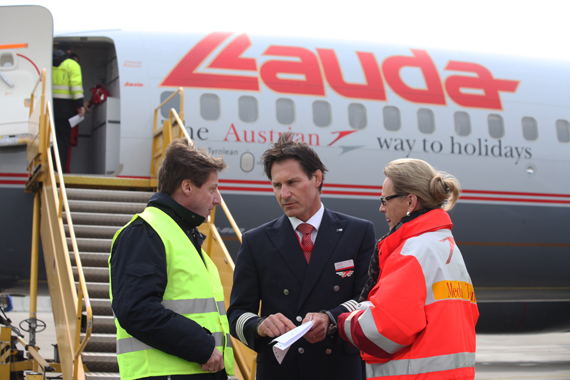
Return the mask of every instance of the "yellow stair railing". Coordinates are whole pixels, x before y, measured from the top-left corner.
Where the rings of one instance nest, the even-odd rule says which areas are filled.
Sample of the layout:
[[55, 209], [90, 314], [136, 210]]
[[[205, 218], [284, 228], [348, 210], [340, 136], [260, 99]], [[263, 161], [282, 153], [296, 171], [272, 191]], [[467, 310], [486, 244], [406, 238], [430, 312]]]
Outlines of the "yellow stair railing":
[[[154, 122], [151, 167], [151, 186], [157, 187], [158, 170], [163, 159], [166, 149], [175, 138], [186, 138], [192, 141], [183, 123], [183, 103], [184, 99], [183, 88], [179, 89], [162, 102], [154, 111]], [[214, 223], [216, 208], [206, 220], [198, 229], [208, 237], [202, 246], [217, 266], [223, 287], [226, 308], [228, 308], [233, 280], [233, 276], [235, 265], [220, 236]], [[256, 353], [231, 336], [236, 366], [236, 376], [243, 380], [254, 380], [256, 367]], [[174, 109], [170, 109], [168, 119], [164, 120], [161, 128], [157, 127], [158, 111], [177, 94], [180, 94], [180, 115]], [[241, 243], [241, 232], [222, 197], [221, 206], [236, 235]]]
[[[44, 69], [32, 92], [30, 110], [30, 138], [27, 155], [29, 177], [25, 191], [35, 193], [33, 224], [32, 249], [32, 263], [30, 283], [30, 318], [36, 318], [37, 277], [40, 233], [53, 312], [59, 353], [61, 363], [54, 364], [57, 371], [62, 373], [64, 380], [83, 380], [85, 377], [81, 354], [92, 332], [92, 310], [80, 258], [64, 183], [62, 166], [59, 158], [58, 149], [50, 103], [46, 101], [45, 87], [46, 81], [46, 70]], [[76, 289], [62, 216], [63, 209], [65, 211], [80, 284]], [[34, 358], [34, 369], [41, 365], [46, 372], [45, 362], [33, 347], [27, 350]], [[81, 342], [82, 311], [84, 306], [86, 314], [85, 324], [85, 337]], [[41, 95], [36, 105], [35, 95], [41, 82]], [[53, 145], [55, 164], [50, 153], [50, 139]], [[54, 165], [58, 168], [55, 174]]]

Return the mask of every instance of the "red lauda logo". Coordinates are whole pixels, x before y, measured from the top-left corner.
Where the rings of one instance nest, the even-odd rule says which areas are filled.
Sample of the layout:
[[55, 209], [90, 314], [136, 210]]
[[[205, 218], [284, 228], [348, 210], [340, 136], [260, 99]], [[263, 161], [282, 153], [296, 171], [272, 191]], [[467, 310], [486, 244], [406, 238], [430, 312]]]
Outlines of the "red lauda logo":
[[143, 84], [138, 82], [136, 83], [128, 82], [128, 80], [125, 84], [125, 86], [136, 87], [143, 87]]
[[[252, 44], [247, 34], [238, 35], [212, 59], [206, 69], [215, 69], [243, 71], [259, 74], [255, 76], [203, 73], [198, 70], [215, 50], [234, 33], [226, 32], [215, 32], [206, 36], [189, 51], [165, 78], [161, 86], [187, 87], [251, 91], [260, 91], [260, 78], [268, 88], [278, 93], [300, 95], [326, 96], [324, 83], [325, 79], [333, 91], [346, 98], [387, 101], [384, 82], [398, 95], [409, 102], [433, 105], [447, 105], [445, 92], [452, 101], [463, 107], [503, 110], [499, 92], [515, 92], [520, 81], [494, 78], [491, 72], [483, 66], [475, 63], [449, 60], [444, 70], [462, 72], [468, 75], [449, 75], [443, 82], [433, 61], [426, 50], [411, 49], [411, 56], [389, 56], [379, 65], [375, 55], [370, 52], [356, 52], [367, 83], [350, 83], [345, 81], [335, 51], [331, 49], [315, 48], [317, 54], [310, 50], [302, 47], [270, 45], [261, 55], [265, 56], [295, 58], [295, 60], [267, 60], [258, 68], [255, 58], [241, 57]], [[418, 68], [422, 73], [426, 88], [420, 89], [408, 86], [401, 78], [400, 70], [407, 67]], [[287, 79], [283, 77], [291, 74], [305, 79]]]

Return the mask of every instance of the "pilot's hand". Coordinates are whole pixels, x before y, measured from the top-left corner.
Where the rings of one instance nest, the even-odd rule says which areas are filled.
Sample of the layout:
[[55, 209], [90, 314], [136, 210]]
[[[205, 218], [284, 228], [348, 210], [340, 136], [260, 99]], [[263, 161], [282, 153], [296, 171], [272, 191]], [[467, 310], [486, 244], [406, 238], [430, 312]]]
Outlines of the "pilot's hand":
[[330, 323], [329, 318], [326, 313], [307, 313], [303, 321], [303, 323], [309, 322], [311, 320], [311, 316], [314, 324], [308, 332], [303, 337], [310, 343], [316, 343], [321, 341], [325, 339], [328, 327]]
[[290, 320], [280, 313], [269, 315], [258, 327], [256, 332], [262, 337], [268, 336], [273, 338], [282, 335], [296, 327]]
[[215, 347], [210, 358], [206, 363], [201, 365], [201, 369], [208, 372], [213, 373], [220, 371], [225, 368], [223, 357], [222, 353], [216, 348]]

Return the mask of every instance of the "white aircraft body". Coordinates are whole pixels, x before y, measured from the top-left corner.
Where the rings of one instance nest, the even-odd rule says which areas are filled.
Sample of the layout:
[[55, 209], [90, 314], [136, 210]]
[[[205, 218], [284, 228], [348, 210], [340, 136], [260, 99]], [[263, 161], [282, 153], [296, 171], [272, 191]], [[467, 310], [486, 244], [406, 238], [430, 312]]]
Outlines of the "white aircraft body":
[[[71, 173], [149, 178], [154, 108], [181, 86], [184, 90], [184, 122], [196, 145], [215, 155], [222, 155], [230, 168], [220, 176], [220, 189], [239, 226], [246, 231], [282, 214], [260, 163], [261, 154], [286, 130], [314, 148], [328, 169], [321, 197], [326, 207], [374, 221], [378, 238], [389, 230], [383, 215], [378, 212], [384, 166], [395, 158], [410, 157], [424, 159], [438, 169], [456, 175], [464, 191], [452, 215], [455, 236], [476, 287], [481, 314], [478, 332], [570, 330], [570, 227], [570, 68], [567, 62], [401, 46], [327, 40], [294, 39], [225, 32], [197, 34], [165, 34], [113, 30], [70, 33], [53, 39], [70, 41], [82, 67], [85, 101], [90, 99], [89, 89], [100, 83], [111, 93], [107, 101], [94, 107], [79, 127], [78, 145], [71, 150]], [[32, 196], [23, 192], [27, 176], [25, 146], [17, 142], [28, 133], [25, 100], [30, 93], [20, 89], [34, 83], [42, 67], [51, 72], [52, 38], [42, 42], [35, 31], [27, 34], [5, 33], [0, 25], [0, 107], [25, 116], [5, 121], [0, 112], [0, 164], [1, 260], [10, 263], [0, 270], [4, 288], [27, 275], [32, 212]], [[160, 111], [159, 118], [166, 118], [171, 107], [180, 110], [178, 96]], [[222, 236], [231, 236], [232, 229], [222, 218], [217, 222]], [[36, 7], [37, 19], [45, 18], [47, 10]], [[235, 258], [239, 243], [227, 242]], [[15, 83], [11, 88], [5, 77]]]

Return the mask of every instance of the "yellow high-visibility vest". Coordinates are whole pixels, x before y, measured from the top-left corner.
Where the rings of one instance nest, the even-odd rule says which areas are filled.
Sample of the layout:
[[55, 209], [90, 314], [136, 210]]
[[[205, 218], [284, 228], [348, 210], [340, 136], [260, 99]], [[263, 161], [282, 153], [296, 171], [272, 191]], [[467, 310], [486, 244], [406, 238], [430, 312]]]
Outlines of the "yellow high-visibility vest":
[[68, 58], [57, 67], [53, 66], [52, 73], [52, 82], [53, 98], [64, 99], [69, 99], [73, 100], [80, 99], [84, 97], [83, 91], [81, 69], [79, 64], [74, 59]]
[[[162, 303], [166, 308], [194, 321], [211, 332], [215, 339], [215, 344], [224, 357], [225, 369], [228, 375], [234, 375], [234, 359], [229, 327], [224, 301], [223, 289], [216, 265], [202, 249], [203, 262], [195, 247], [175, 221], [162, 211], [154, 207], [147, 207], [143, 213], [135, 215], [131, 221], [114, 235], [113, 244], [123, 229], [139, 217], [143, 218], [159, 235], [165, 247], [166, 254], [168, 282], [164, 294]], [[159, 376], [208, 373], [202, 370], [200, 363], [190, 362], [151, 347], [131, 336], [123, 329], [115, 317], [115, 323], [117, 330], [117, 355], [121, 379], [129, 380], [153, 376]], [[108, 264], [111, 272], [111, 256]], [[110, 295], [112, 300], [111, 282], [110, 284]]]

